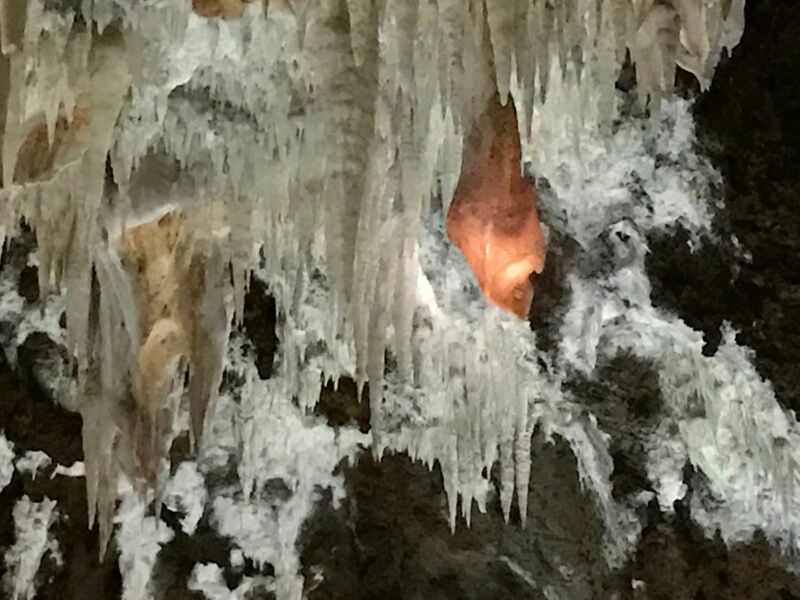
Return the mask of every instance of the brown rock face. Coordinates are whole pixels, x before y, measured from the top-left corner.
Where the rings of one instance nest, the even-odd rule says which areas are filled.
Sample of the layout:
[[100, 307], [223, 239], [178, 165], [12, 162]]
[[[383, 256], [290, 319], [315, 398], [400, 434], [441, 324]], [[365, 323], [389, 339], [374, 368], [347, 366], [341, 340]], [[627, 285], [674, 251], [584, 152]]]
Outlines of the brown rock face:
[[451, 241], [461, 249], [471, 267], [486, 298], [495, 305], [522, 318], [527, 317], [533, 297], [533, 288], [528, 277], [534, 272], [542, 273], [545, 257], [544, 240], [536, 207], [536, 196], [532, 185], [523, 178], [521, 168], [521, 148], [515, 107], [511, 98], [504, 108], [500, 103], [498, 95], [494, 94], [488, 101], [486, 108], [474, 122], [464, 145], [461, 174], [447, 217], [447, 231]]

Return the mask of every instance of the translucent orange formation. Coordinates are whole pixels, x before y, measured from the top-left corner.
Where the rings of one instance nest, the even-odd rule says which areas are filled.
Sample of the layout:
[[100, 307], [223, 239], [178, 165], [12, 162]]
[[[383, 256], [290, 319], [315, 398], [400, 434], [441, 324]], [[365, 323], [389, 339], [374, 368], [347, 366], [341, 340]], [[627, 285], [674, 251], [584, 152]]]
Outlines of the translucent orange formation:
[[483, 293], [490, 302], [522, 318], [527, 318], [533, 297], [533, 288], [529, 278], [533, 272], [542, 273], [545, 257], [544, 239], [536, 207], [536, 196], [532, 185], [523, 178], [521, 167], [521, 149], [516, 111], [511, 97], [504, 108], [496, 93], [489, 101], [486, 108], [475, 121], [465, 141], [460, 178], [447, 217], [447, 231], [451, 241], [461, 249], [476, 276]]

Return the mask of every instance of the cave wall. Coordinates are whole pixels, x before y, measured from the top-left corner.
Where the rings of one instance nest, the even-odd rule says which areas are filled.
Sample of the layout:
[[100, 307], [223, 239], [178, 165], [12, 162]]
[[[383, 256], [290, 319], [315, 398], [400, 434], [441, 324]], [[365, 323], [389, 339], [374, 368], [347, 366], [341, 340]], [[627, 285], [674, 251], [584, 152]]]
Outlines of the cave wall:
[[[579, 487], [570, 450], [560, 443], [548, 444], [537, 435], [532, 454], [536, 476], [530, 484], [529, 526], [522, 530], [517, 514], [506, 527], [497, 500], [467, 528], [449, 533], [440, 473], [397, 454], [378, 462], [364, 452], [353, 465], [341, 464], [348, 496], [339, 507], [323, 493], [300, 538], [301, 561], [309, 598], [544, 598], [546, 586], [571, 598], [774, 599], [800, 598], [800, 584], [765, 541], [728, 549], [720, 540], [707, 540], [693, 524], [686, 505], [665, 517], [653, 503], [640, 516], [644, 532], [631, 561], [620, 570], [608, 571], [598, 555], [600, 527], [590, 499]], [[676, 312], [690, 325], [705, 332], [708, 354], [716, 351], [721, 323], [728, 319], [739, 332], [739, 341], [755, 349], [757, 369], [772, 382], [782, 406], [798, 410], [800, 291], [796, 258], [800, 249], [800, 50], [800, 5], [791, 0], [753, 0], [748, 4], [745, 35], [732, 57], [723, 60], [710, 91], [701, 94], [687, 84], [683, 92], [694, 96], [699, 139], [722, 174], [725, 206], [717, 217], [717, 237], [693, 252], [681, 230], [651, 239], [648, 266], [655, 302]], [[13, 543], [12, 510], [20, 496], [57, 499], [62, 516], [55, 534], [62, 540], [63, 564], [43, 563], [38, 598], [120, 598], [121, 583], [114, 548], [102, 563], [97, 561], [97, 531], [86, 529], [85, 490], [81, 478], [50, 477], [47, 471], [36, 476], [18, 472], [0, 494], [0, 549]], [[14, 367], [0, 355], [0, 426], [18, 451], [43, 450], [59, 465], [82, 459], [79, 418], [54, 405], [38, 366], [61, 352], [51, 341], [32, 335], [20, 350]], [[594, 381], [573, 380], [612, 437], [615, 463], [614, 483], [621, 495], [648, 489], [635, 434], [638, 424], [652, 418], [659, 400], [647, 365], [622, 358], [601, 366]], [[178, 537], [165, 546], [156, 579], [159, 598], [200, 598], [180, 581], [195, 562], [212, 561], [224, 565], [231, 588], [245, 575], [269, 574], [269, 568], [230, 565], [225, 540], [201, 526], [198, 535]], [[246, 300], [245, 329], [258, 356], [259, 372], [269, 378], [277, 339], [268, 325], [275, 323], [275, 307], [257, 283]], [[335, 427], [348, 423], [367, 429], [366, 405], [356, 403], [354, 386], [343, 385], [339, 393], [325, 392], [317, 412]], [[551, 331], [563, 314], [557, 273], [563, 272], [557, 259], [546, 266], [543, 288], [534, 304], [534, 325]], [[7, 248], [3, 269], [26, 259], [27, 247]], [[19, 293], [33, 303], [37, 294], [26, 287], [35, 279], [29, 272], [19, 280]], [[696, 475], [688, 468], [684, 477], [690, 488]], [[569, 573], [558, 572], [557, 564], [569, 564]], [[168, 510], [161, 518], [176, 519]]]

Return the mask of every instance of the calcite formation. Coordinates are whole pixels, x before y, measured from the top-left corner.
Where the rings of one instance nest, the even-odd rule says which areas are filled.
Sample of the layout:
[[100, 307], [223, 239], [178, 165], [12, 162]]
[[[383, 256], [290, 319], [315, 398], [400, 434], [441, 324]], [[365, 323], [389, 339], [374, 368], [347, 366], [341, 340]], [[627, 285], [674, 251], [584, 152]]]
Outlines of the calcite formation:
[[[561, 118], [608, 121], [614, 116], [616, 78], [628, 55], [635, 64], [642, 97], [652, 102], [669, 92], [675, 64], [688, 64], [697, 73], [711, 73], [722, 50], [739, 40], [744, 2], [683, 3], [574, 0], [287, 1], [199, 0], [180, 2], [87, 1], [80, 2], [0, 2], [0, 112], [2, 155], [0, 241], [24, 219], [35, 230], [41, 295], [63, 292], [66, 317], [65, 347], [77, 379], [71, 404], [83, 417], [89, 525], [99, 516], [103, 548], [113, 527], [118, 474], [154, 476], [177, 428], [172, 420], [185, 391], [194, 441], [202, 431], [206, 405], [218, 395], [232, 319], [240, 324], [249, 274], [262, 263], [281, 321], [280, 398], [299, 396], [302, 408], [314, 407], [322, 381], [351, 373], [361, 387], [369, 382], [374, 450], [402, 449], [441, 465], [453, 527], [459, 494], [467, 519], [474, 500], [486, 500], [484, 473], [501, 461], [501, 501], [507, 519], [515, 488], [521, 513], [525, 514], [533, 408], [543, 379], [536, 361], [505, 369], [530, 349], [527, 327], [510, 336], [505, 319], [473, 327], [471, 297], [444, 298], [442, 261], [432, 261], [428, 279], [423, 224], [437, 218], [438, 195], [447, 211], [450, 237], [463, 251], [490, 302], [524, 317], [533, 293], [527, 276], [544, 268], [544, 246], [532, 187], [522, 178], [520, 144]], [[394, 442], [392, 405], [412, 406], [427, 394], [425, 432]], [[154, 155], [178, 166], [168, 178], [151, 168]], [[504, 377], [497, 377], [485, 355], [502, 365]], [[392, 384], [396, 399], [382, 397]]]
[[450, 239], [461, 249], [475, 274], [482, 290], [489, 301], [523, 319], [528, 315], [534, 292], [530, 279], [531, 273], [542, 273], [545, 257], [545, 244], [536, 206], [536, 197], [532, 184], [522, 176], [521, 150], [515, 106], [512, 98], [503, 106], [495, 93], [489, 99], [484, 110], [472, 125], [465, 144], [460, 178], [447, 217], [447, 229]]

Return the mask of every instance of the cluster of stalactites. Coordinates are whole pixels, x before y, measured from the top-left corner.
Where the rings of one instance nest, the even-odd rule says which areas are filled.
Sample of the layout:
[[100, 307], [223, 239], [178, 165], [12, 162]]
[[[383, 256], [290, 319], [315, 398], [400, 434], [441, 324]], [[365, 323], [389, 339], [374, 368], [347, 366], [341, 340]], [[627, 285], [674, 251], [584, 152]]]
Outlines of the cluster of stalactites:
[[[672, 87], [677, 63], [691, 70], [705, 83], [723, 47], [733, 45], [741, 34], [743, 2], [645, 2], [578, 0], [475, 0], [403, 1], [369, 2], [352, 0], [323, 3], [295, 2], [293, 7], [302, 40], [299, 50], [309, 68], [307, 82], [313, 84], [302, 126], [306, 142], [316, 149], [329, 140], [338, 140], [334, 150], [325, 153], [321, 167], [299, 175], [298, 195], [313, 203], [324, 188], [324, 204], [316, 214], [326, 239], [325, 261], [335, 289], [336, 335], [354, 336], [357, 355], [356, 375], [360, 385], [369, 380], [374, 403], [379, 404], [384, 370], [384, 350], [389, 348], [397, 358], [397, 369], [411, 375], [409, 346], [414, 300], [414, 274], [420, 218], [427, 218], [430, 198], [439, 191], [445, 209], [453, 197], [460, 166], [462, 139], [485, 104], [486, 89], [481, 42], [488, 30], [494, 83], [503, 104], [513, 89], [524, 138], [531, 132], [536, 105], [545, 100], [551, 81], [582, 88], [585, 112], [602, 120], [613, 116], [615, 80], [628, 56], [635, 63], [642, 100], [655, 106]], [[599, 103], [603, 109], [587, 108]]]
[[[255, 247], [265, 244], [268, 268], [289, 284], [280, 300], [283, 313], [301, 312], [299, 285], [320, 260], [332, 281], [330, 314], [324, 337], [330, 349], [343, 339], [356, 349], [355, 375], [361, 387], [369, 380], [375, 436], [381, 436], [386, 349], [395, 359], [393, 376], [416, 386], [412, 345], [419, 291], [418, 242], [420, 221], [429, 218], [431, 198], [439, 195], [446, 211], [460, 170], [462, 135], [480, 108], [473, 53], [488, 27], [497, 90], [503, 103], [513, 89], [523, 138], [532, 131], [536, 108], [552, 85], [582, 87], [585, 106], [602, 105], [599, 117], [612, 114], [614, 82], [627, 55], [635, 62], [641, 95], [657, 101], [671, 87], [676, 64], [691, 71], [706, 85], [723, 47], [735, 45], [742, 30], [743, 0], [383, 0], [248, 2], [143, 3], [130, 0], [83, 1], [81, 20], [68, 8], [47, 8], [41, 0], [0, 3], [0, 109], [3, 187], [0, 191], [0, 237], [24, 218], [37, 231], [41, 291], [66, 290], [69, 351], [77, 364], [83, 405], [90, 514], [98, 506], [108, 534], [122, 439], [128, 434], [131, 449], [144, 439], [151, 452], [140, 452], [139, 461], [152, 468], [153, 435], [121, 430], [119, 409], [132, 388], [142, 416], [154, 402], [174, 402], [173, 386], [189, 363], [205, 371], [198, 407], [216, 392], [227, 333], [227, 302], [232, 294], [234, 314], [241, 315], [248, 270], [255, 264]], [[174, 199], [174, 188], [147, 190], [156, 219], [136, 214], [134, 180], [146, 154], [170, 154], [193, 179], [193, 198], [180, 209], [188, 219], [160, 221]], [[191, 301], [171, 296], [166, 313], [154, 318], [141, 281], [124, 267], [125, 250], [159, 266], [149, 273], [168, 273], [188, 290], [203, 288]], [[148, 353], [150, 338], [172, 344], [168, 361]], [[143, 377], [140, 370], [151, 361], [170, 368], [156, 377]], [[152, 244], [128, 228], [149, 221]], [[106, 174], [110, 155], [119, 195]], [[323, 249], [315, 255], [310, 250], [322, 232]], [[197, 102], [199, 89], [218, 102]], [[195, 430], [204, 411], [195, 410]], [[152, 257], [154, 243], [165, 255]]]
[[[583, 107], [572, 107], [599, 118], [612, 116], [615, 80], [628, 54], [636, 66], [642, 97], [657, 100], [670, 89], [677, 63], [707, 79], [723, 46], [733, 44], [741, 30], [743, 1], [708, 3], [686, 0], [667, 2], [608, 0], [439, 0], [432, 2], [412, 0], [305, 2], [252, 2], [203, 0], [151, 16], [152, 8], [117, 2], [115, 14], [132, 25], [128, 40], [147, 40], [144, 64], [167, 65], [151, 74], [162, 85], [183, 86], [179, 93], [159, 96], [151, 110], [141, 110], [148, 73], [139, 75], [142, 82], [132, 101], [133, 120], [121, 119], [120, 140], [111, 153], [123, 182], [141, 153], [157, 147], [179, 155], [183, 166], [202, 179], [202, 186], [224, 197], [233, 239], [235, 305], [239, 314], [254, 240], [282, 236], [249, 216], [254, 214], [271, 224], [290, 224], [299, 258], [289, 264], [308, 263], [307, 251], [316, 232], [324, 230], [326, 268], [334, 283], [331, 335], [354, 339], [358, 353], [357, 377], [362, 385], [368, 379], [382, 380], [384, 349], [392, 347], [400, 369], [410, 374], [409, 346], [414, 288], [414, 264], [420, 220], [427, 218], [431, 196], [440, 195], [445, 210], [453, 195], [460, 166], [462, 136], [483, 106], [483, 85], [477, 82], [472, 49], [488, 29], [496, 84], [502, 103], [513, 89], [523, 138], [530, 136], [535, 112], [551, 85], [583, 87]], [[193, 101], [191, 92], [201, 88], [234, 109], [221, 114]], [[224, 51], [213, 52], [201, 46], [205, 34], [224, 38]], [[105, 15], [102, 1], [91, 4], [92, 14]], [[385, 274], [386, 285], [375, 285], [377, 272]], [[159, 56], [158, 36], [165, 37], [163, 56]], [[258, 64], [269, 64], [269, 71], [258, 71]]]

